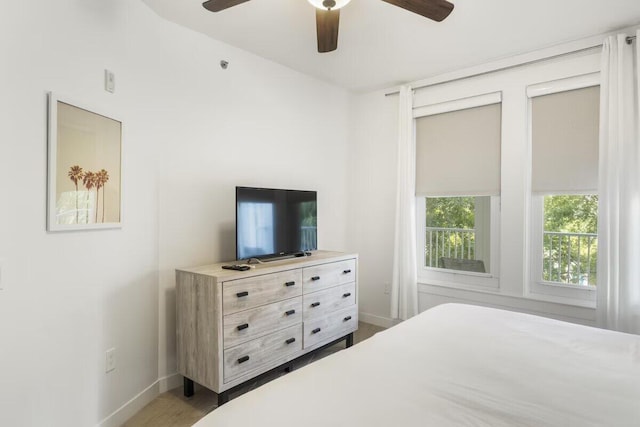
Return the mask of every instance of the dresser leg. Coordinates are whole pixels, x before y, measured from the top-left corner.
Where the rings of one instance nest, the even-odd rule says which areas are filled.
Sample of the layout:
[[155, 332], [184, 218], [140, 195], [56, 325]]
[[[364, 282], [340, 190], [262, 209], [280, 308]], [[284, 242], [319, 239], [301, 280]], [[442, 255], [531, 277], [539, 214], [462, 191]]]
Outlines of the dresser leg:
[[352, 346], [353, 344], [353, 333], [351, 333], [346, 336], [346, 348], [348, 348]]
[[184, 388], [184, 396], [187, 397], [192, 397], [194, 394], [194, 382], [190, 379], [186, 377], [184, 377], [184, 382], [183, 380]]
[[290, 363], [285, 366], [284, 370], [286, 373], [290, 373], [293, 369], [293, 365], [294, 364]]
[[221, 392], [220, 394], [219, 392], [217, 399], [217, 404], [219, 408], [221, 406], [229, 401], [229, 396], [227, 392]]

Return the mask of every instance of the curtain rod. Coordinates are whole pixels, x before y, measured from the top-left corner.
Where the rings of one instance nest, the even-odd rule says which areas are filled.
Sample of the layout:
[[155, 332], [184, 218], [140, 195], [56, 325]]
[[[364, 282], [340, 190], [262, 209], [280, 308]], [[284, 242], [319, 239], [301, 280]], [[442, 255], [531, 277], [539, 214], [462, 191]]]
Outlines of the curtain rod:
[[[475, 77], [481, 75], [512, 68], [553, 59], [564, 56], [582, 52], [590, 50], [595, 48], [599, 48], [603, 44], [597, 44], [597, 45], [584, 48], [576, 50], [577, 51], [566, 52], [548, 57], [524, 62], [519, 64], [504, 67], [494, 70], [485, 72], [481, 72], [476, 74], [472, 74], [468, 76], [456, 78], [448, 82], [453, 81], [460, 80], [471, 77]], [[634, 36], [627, 36], [626, 39], [627, 44], [631, 44], [635, 41], [637, 36], [633, 35]], [[399, 94], [399, 89], [391, 92], [385, 93], [385, 97]], [[415, 90], [430, 86], [430, 84], [426, 85], [413, 87], [411, 88]], [[438, 82], [433, 84], [439, 84]]]
[[[412, 87], [413, 90], [416, 90], [439, 84], [451, 82], [492, 73], [498, 71], [502, 71], [536, 63], [542, 62], [559, 58], [560, 57], [572, 55], [600, 48], [602, 47], [602, 42], [594, 45], [589, 46], [579, 49], [573, 51], [565, 52], [550, 56], [531, 60], [516, 64], [499, 67], [488, 71], [484, 71], [452, 79], [445, 82], [438, 82]], [[399, 94], [399, 90], [395, 90], [390, 92], [385, 93], [385, 97]], [[629, 44], [629, 38], [631, 37], [635, 39], [635, 36], [626, 37]]]

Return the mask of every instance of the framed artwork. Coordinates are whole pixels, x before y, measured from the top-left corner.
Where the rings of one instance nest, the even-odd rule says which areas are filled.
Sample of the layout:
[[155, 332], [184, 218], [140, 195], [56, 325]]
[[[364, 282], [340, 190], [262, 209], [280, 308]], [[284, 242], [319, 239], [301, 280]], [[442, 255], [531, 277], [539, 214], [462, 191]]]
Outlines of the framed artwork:
[[121, 227], [121, 209], [122, 205], [121, 184], [122, 122], [110, 116], [105, 115], [93, 109], [87, 109], [60, 97], [53, 93], [48, 93], [48, 176], [47, 231], [59, 231], [116, 228]]

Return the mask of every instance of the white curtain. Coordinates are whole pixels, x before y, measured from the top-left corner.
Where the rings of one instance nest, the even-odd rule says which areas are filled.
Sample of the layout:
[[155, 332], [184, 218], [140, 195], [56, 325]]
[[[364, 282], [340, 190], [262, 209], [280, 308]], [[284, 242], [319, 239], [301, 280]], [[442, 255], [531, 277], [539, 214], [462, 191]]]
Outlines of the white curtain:
[[639, 93], [640, 89], [638, 40], [628, 45], [625, 34], [607, 38], [603, 46], [601, 97], [599, 168], [599, 227], [597, 320], [600, 327], [626, 332], [640, 334], [640, 143], [639, 138], [640, 116]]
[[418, 313], [416, 250], [416, 222], [415, 201], [416, 171], [414, 123], [412, 111], [413, 101], [413, 92], [410, 86], [404, 86], [400, 88], [399, 103], [399, 116], [396, 211], [393, 274], [391, 290], [391, 314], [393, 319], [406, 319]]

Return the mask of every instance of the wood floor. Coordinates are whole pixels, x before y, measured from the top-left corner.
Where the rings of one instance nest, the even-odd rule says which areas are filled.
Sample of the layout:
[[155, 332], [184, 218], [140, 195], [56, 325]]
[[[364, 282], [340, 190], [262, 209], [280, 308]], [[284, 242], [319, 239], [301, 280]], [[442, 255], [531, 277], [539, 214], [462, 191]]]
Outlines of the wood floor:
[[[160, 395], [124, 424], [123, 427], [189, 427], [217, 407], [217, 397], [214, 392], [196, 385], [194, 397], [184, 398], [182, 386]], [[354, 343], [356, 344], [372, 336], [384, 328], [360, 322], [358, 331], [354, 334]], [[344, 348], [344, 341], [317, 353], [303, 358], [296, 368], [332, 354]], [[231, 399], [249, 391], [285, 373], [274, 373], [259, 381], [249, 384], [241, 390], [230, 395]]]

